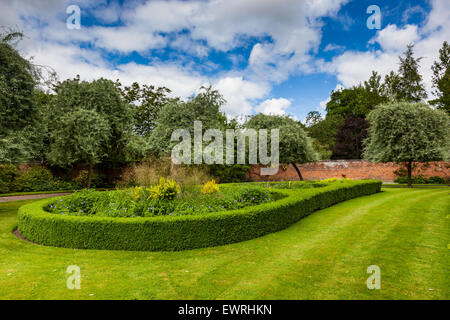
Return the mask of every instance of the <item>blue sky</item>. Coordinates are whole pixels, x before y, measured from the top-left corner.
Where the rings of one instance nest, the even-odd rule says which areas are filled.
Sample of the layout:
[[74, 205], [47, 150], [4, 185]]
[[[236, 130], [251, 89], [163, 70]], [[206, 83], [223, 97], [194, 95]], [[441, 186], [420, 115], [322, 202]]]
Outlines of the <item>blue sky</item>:
[[[449, 40], [450, 3], [445, 0], [401, 1], [331, 0], [246, 0], [150, 1], [84, 0], [62, 1], [0, 0], [3, 9], [0, 15], [0, 25], [18, 27], [28, 36], [20, 45], [20, 50], [38, 63], [53, 67], [63, 79], [79, 74], [84, 79], [103, 77], [121, 80], [125, 85], [134, 81], [169, 87], [174, 95], [185, 97], [195, 94], [199, 87], [209, 83], [222, 92], [228, 102], [222, 110], [231, 116], [260, 112], [289, 115], [302, 120], [308, 111], [317, 110], [322, 112], [331, 91], [340, 87], [348, 87], [366, 79], [374, 69], [383, 74], [397, 68], [398, 57], [409, 43], [415, 43], [417, 55], [424, 57], [421, 70], [428, 90], [431, 91], [431, 66], [443, 41]], [[68, 5], [78, 5], [81, 11], [81, 30], [67, 29], [66, 21], [69, 16], [66, 12]], [[366, 22], [370, 15], [365, 12], [370, 5], [379, 5], [382, 17], [380, 30], [366, 28]]]

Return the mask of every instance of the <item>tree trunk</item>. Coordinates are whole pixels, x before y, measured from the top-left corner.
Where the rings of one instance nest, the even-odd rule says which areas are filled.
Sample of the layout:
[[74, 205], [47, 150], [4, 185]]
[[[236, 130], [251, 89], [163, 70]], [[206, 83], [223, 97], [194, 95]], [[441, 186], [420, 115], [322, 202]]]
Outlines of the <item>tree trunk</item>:
[[301, 173], [297, 166], [294, 162], [290, 163], [292, 164], [296, 171], [299, 177], [299, 180], [302, 181], [303, 181], [303, 178]]
[[408, 162], [408, 187], [412, 188], [412, 160], [411, 158]]
[[87, 187], [89, 190], [91, 187], [92, 179], [93, 165], [94, 164], [89, 164], [88, 172], [88, 176]]

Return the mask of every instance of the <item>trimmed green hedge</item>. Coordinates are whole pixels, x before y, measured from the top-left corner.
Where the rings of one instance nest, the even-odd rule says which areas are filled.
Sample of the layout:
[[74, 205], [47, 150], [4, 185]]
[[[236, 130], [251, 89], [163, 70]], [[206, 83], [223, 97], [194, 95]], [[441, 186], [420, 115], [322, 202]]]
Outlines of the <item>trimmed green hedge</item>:
[[175, 217], [129, 218], [83, 217], [56, 215], [44, 211], [43, 207], [54, 199], [48, 199], [36, 202], [23, 206], [19, 209], [19, 232], [27, 239], [35, 243], [61, 247], [85, 249], [133, 250], [150, 251], [173, 251], [222, 245], [251, 239], [283, 229], [298, 221], [316, 210], [325, 208], [337, 203], [354, 198], [379, 192], [381, 188], [381, 181], [355, 181], [337, 182], [321, 188], [301, 189], [277, 189], [276, 191], [287, 196], [280, 200], [243, 209], [200, 216], [195, 215]]

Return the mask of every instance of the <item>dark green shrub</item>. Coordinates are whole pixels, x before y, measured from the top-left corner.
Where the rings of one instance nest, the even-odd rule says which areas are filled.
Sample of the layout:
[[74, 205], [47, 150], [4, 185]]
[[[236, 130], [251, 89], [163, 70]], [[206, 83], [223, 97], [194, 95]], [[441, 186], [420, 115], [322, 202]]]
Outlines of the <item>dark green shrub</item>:
[[0, 179], [0, 194], [8, 193], [9, 191], [9, 185], [4, 181]]
[[245, 181], [246, 176], [252, 166], [246, 165], [240, 165], [236, 164], [234, 165], [211, 165], [210, 168], [211, 175], [220, 183], [235, 183]]
[[15, 178], [19, 175], [19, 171], [17, 167], [13, 165], [9, 164], [0, 164], [0, 180], [9, 185], [10, 184], [14, 181]]
[[237, 210], [202, 215], [170, 216], [131, 219], [127, 218], [92, 217], [57, 215], [47, 212], [43, 208], [49, 205], [54, 199], [48, 199], [22, 206], [19, 210], [19, 220], [18, 225], [19, 231], [26, 239], [41, 244], [61, 247], [87, 249], [170, 251], [189, 249], [222, 245], [251, 239], [283, 229], [315, 211], [349, 199], [379, 192], [381, 188], [381, 181], [348, 181], [341, 183], [335, 183], [319, 188], [297, 189], [280, 189], [276, 191], [286, 196], [280, 200]]
[[[449, 181], [443, 178], [438, 176], [434, 176], [429, 178], [426, 178], [422, 176], [412, 176], [411, 180], [413, 184], [444, 184], [449, 183]], [[396, 183], [402, 184], [406, 184], [408, 183], [408, 179], [406, 176], [402, 176], [397, 178], [393, 181]]]
[[74, 189], [74, 185], [72, 183], [63, 181], [53, 177], [52, 173], [47, 169], [43, 167], [32, 167], [19, 174], [11, 184], [9, 190], [11, 192], [32, 192], [45, 191], [66, 190], [70, 190]]

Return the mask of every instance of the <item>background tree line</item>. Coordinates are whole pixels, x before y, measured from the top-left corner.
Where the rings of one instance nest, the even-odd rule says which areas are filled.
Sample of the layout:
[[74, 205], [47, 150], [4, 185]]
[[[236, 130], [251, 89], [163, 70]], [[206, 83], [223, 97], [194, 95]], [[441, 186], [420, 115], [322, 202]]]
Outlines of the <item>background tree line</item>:
[[[397, 71], [392, 71], [383, 78], [376, 71], [372, 71], [371, 77], [366, 81], [350, 88], [332, 91], [330, 99], [326, 106], [326, 116], [322, 116], [318, 111], [309, 112], [306, 118], [306, 125], [308, 133], [314, 142], [314, 148], [320, 155], [321, 159], [363, 159], [363, 142], [366, 137], [369, 126], [367, 115], [379, 105], [391, 101], [399, 101], [416, 103], [425, 101], [427, 94], [419, 69], [421, 58], [414, 58], [414, 47], [411, 43], [407, 48], [403, 55], [399, 57], [399, 67]], [[449, 116], [450, 112], [450, 47], [445, 41], [439, 52], [439, 58], [432, 66], [433, 76], [432, 80], [433, 86], [433, 93], [437, 98], [428, 102], [437, 109], [445, 111]]]
[[[22, 57], [15, 47], [15, 41], [20, 40], [22, 34], [16, 32], [0, 36], [0, 162], [38, 161], [45, 165], [68, 169], [81, 163], [88, 167], [88, 186], [91, 182], [93, 168], [99, 165], [106, 167], [121, 166], [131, 161], [140, 161], [149, 156], [161, 158], [169, 156], [174, 143], [170, 141], [172, 132], [178, 128], [193, 128], [194, 121], [202, 121], [204, 131], [211, 128], [225, 130], [231, 128], [280, 129], [280, 163], [293, 163], [301, 180], [303, 176], [295, 164], [323, 159], [360, 159], [363, 155], [364, 147], [363, 143], [369, 129], [368, 115], [379, 105], [394, 101], [415, 102], [423, 101], [427, 96], [418, 68], [420, 59], [414, 57], [412, 44], [400, 58], [399, 71], [388, 74], [383, 80], [375, 70], [367, 81], [351, 88], [333, 91], [326, 107], [327, 114], [324, 118], [317, 112], [309, 112], [305, 125], [287, 116], [279, 116], [258, 114], [249, 117], [245, 123], [239, 123], [234, 119], [229, 119], [220, 110], [226, 101], [219, 92], [210, 87], [200, 88], [199, 93], [184, 100], [172, 96], [169, 88], [134, 83], [129, 86], [102, 78], [91, 81], [82, 81], [79, 76], [62, 81], [43, 77], [42, 68]], [[444, 41], [439, 60], [433, 66], [433, 87], [437, 98], [429, 102], [449, 114], [449, 45]], [[211, 169], [224, 177], [242, 178], [249, 166], [213, 165]]]

